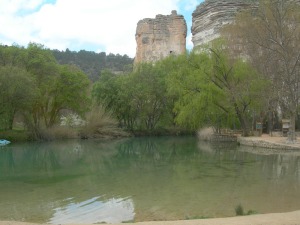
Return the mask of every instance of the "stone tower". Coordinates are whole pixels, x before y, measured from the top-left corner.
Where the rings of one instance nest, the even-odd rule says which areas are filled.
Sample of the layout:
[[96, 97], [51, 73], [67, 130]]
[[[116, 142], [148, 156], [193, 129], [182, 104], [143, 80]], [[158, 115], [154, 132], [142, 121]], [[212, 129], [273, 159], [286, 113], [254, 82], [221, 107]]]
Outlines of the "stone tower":
[[136, 44], [137, 42], [136, 54], [134, 63], [147, 62], [154, 62], [164, 58], [171, 54], [180, 54], [186, 52], [186, 45], [187, 27], [185, 19], [182, 15], [178, 15], [174, 9], [170, 15], [157, 15], [155, 19], [147, 18], [139, 21], [137, 25], [136, 34]]

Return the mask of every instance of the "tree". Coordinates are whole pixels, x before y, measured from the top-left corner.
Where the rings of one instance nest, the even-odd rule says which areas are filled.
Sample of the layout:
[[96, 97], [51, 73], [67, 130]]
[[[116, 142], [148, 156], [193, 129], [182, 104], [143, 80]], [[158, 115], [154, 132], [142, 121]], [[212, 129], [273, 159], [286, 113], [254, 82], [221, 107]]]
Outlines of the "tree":
[[219, 130], [223, 127], [233, 126], [233, 124], [240, 125], [245, 136], [248, 135], [251, 127], [249, 121], [251, 109], [259, 99], [263, 83], [256, 71], [251, 68], [244, 60], [232, 59], [227, 55], [226, 45], [215, 42], [212, 48], [203, 47], [199, 53], [193, 52], [175, 58], [174, 69], [170, 75], [168, 83], [170, 92], [174, 93], [179, 97], [175, 103], [176, 120], [179, 124], [187, 126], [192, 129], [197, 129], [204, 126], [212, 126]]
[[104, 107], [106, 111], [112, 111], [114, 116], [118, 119], [120, 126], [125, 127], [128, 129], [133, 130], [136, 120], [137, 115], [136, 114], [137, 110], [132, 105], [131, 91], [132, 87], [129, 83], [128, 75], [120, 76], [115, 74], [108, 70], [101, 71], [100, 79], [93, 85], [93, 89], [92, 94], [93, 98], [97, 105], [100, 105]]
[[212, 103], [211, 87], [208, 82], [208, 76], [211, 72], [211, 60], [207, 52], [202, 52], [198, 54], [193, 52], [177, 56], [171, 56], [164, 61], [169, 64], [169, 73], [167, 80], [168, 94], [174, 97], [174, 115], [176, 123], [183, 127], [195, 130], [200, 127], [208, 125], [218, 127], [216, 120], [217, 118], [221, 118], [220, 114], [220, 110], [217, 110]]
[[0, 45], [0, 66], [9, 66], [20, 67], [24, 67], [24, 57], [25, 49], [17, 45], [9, 46], [4, 45]]
[[263, 104], [263, 100], [261, 96], [265, 89], [267, 83], [254, 68], [242, 59], [229, 58], [229, 54], [226, 54], [226, 48], [222, 44], [220, 48], [211, 48], [213, 64], [213, 69], [210, 77], [210, 81], [217, 90], [214, 95], [214, 104], [227, 113], [231, 114], [233, 112], [236, 116], [239, 122], [243, 132], [243, 136], [248, 136], [251, 129], [251, 125], [249, 119], [252, 115], [252, 111], [256, 108], [256, 109]]
[[11, 130], [13, 126], [13, 122], [16, 112], [22, 112], [28, 111], [30, 107], [35, 98], [36, 88], [34, 84], [34, 80], [33, 80], [31, 75], [24, 69], [12, 66], [0, 66], [0, 106], [1, 104], [0, 111], [0, 129], [8, 130], [7, 129]]
[[131, 130], [137, 129], [142, 130], [152, 130], [156, 128], [159, 123], [163, 123], [163, 119], [167, 111], [166, 102], [167, 102], [166, 93], [166, 87], [164, 81], [164, 76], [160, 67], [156, 65], [146, 63], [138, 65], [135, 71], [126, 75], [116, 75], [108, 71], [103, 71], [98, 82], [94, 84], [93, 92], [93, 96], [99, 104], [102, 104], [108, 110], [112, 110], [114, 114], [118, 119], [120, 124]]
[[85, 74], [81, 70], [75, 66], [68, 65], [64, 65], [59, 67], [59, 75], [54, 84], [53, 85], [53, 90], [51, 94], [51, 100], [48, 105], [48, 111], [45, 112], [45, 123], [47, 127], [54, 125], [57, 121], [59, 117], [59, 113], [64, 109], [67, 109], [77, 113], [82, 116], [88, 109], [90, 103], [90, 99], [88, 97], [89, 80]]
[[168, 99], [167, 98], [166, 91], [165, 78], [163, 70], [158, 65], [154, 65], [150, 63], [140, 63], [137, 67], [131, 76], [131, 83], [134, 88], [132, 95], [132, 99], [138, 111], [139, 118], [143, 126], [148, 130], [153, 130], [157, 125], [162, 118], [164, 113], [168, 111], [167, 104]]
[[57, 122], [60, 112], [64, 109], [71, 110], [81, 115], [87, 110], [89, 101], [87, 95], [88, 95], [89, 81], [85, 74], [75, 66], [60, 66], [56, 61], [50, 50], [39, 44], [34, 43], [30, 43], [26, 49], [25, 60], [25, 65], [27, 70], [33, 77], [37, 91], [35, 100], [31, 107], [31, 110], [25, 116], [28, 127], [33, 131], [34, 135], [38, 136], [39, 129], [52, 126]]
[[[290, 118], [290, 130], [288, 140], [292, 142], [296, 140], [295, 131], [295, 121], [300, 98], [299, 91], [300, 78], [299, 74], [300, 70], [300, 7], [295, 1], [277, 0], [266, 0], [260, 2], [257, 10], [245, 12], [238, 16], [235, 22], [227, 31], [227, 36], [233, 42], [237, 41], [242, 49], [244, 55], [257, 69], [260, 73], [264, 74], [266, 78], [270, 80], [273, 85], [273, 91], [270, 100], [270, 107], [280, 107], [282, 113]], [[273, 105], [275, 100], [278, 105]]]

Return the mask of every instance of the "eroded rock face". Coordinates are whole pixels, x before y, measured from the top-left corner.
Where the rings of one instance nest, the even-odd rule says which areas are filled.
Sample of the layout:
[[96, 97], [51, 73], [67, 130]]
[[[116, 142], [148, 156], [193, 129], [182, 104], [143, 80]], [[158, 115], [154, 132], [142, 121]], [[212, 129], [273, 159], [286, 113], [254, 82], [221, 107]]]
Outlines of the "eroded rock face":
[[192, 28], [191, 30], [193, 35], [192, 40], [194, 47], [207, 43], [220, 36], [220, 28], [227, 24], [233, 22], [235, 15], [240, 11], [244, 9], [254, 8], [258, 6], [258, 0], [207, 0], [200, 4], [192, 14]]
[[157, 15], [155, 19], [147, 18], [139, 21], [137, 25], [136, 34], [137, 49], [136, 50], [135, 64], [142, 62], [153, 62], [162, 59], [171, 54], [180, 54], [186, 52], [186, 42], [187, 28], [185, 19], [182, 15], [178, 15], [174, 9], [170, 15]]

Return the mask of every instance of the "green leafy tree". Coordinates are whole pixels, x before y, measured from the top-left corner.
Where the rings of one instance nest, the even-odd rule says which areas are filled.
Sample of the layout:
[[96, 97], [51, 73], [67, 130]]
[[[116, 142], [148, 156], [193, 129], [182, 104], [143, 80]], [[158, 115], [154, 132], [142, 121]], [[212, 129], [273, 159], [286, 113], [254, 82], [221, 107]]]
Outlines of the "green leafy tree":
[[14, 118], [17, 112], [22, 113], [30, 109], [31, 105], [35, 99], [36, 88], [33, 80], [31, 76], [27, 71], [23, 69], [18, 67], [8, 66], [0, 66], [0, 119], [0, 129], [9, 130], [13, 129], [13, 124]]
[[143, 63], [138, 65], [134, 72], [132, 73], [131, 78], [131, 82], [134, 89], [132, 95], [132, 100], [137, 108], [139, 117], [141, 124], [140, 124], [142, 129], [145, 128], [148, 130], [152, 130], [156, 127], [163, 116], [168, 109], [166, 106], [168, 101], [164, 73], [158, 65], [154, 65], [150, 63]]
[[9, 66], [20, 67], [24, 67], [24, 54], [26, 50], [23, 48], [17, 45], [9, 46], [4, 45], [0, 45], [0, 66]]
[[29, 126], [31, 130], [36, 130], [34, 133], [37, 133], [40, 128], [44, 126], [50, 126], [49, 119], [49, 111], [51, 110], [52, 100], [53, 102], [54, 85], [56, 80], [59, 76], [58, 66], [55, 59], [49, 50], [42, 45], [34, 43], [30, 43], [27, 48], [25, 58], [25, 65], [28, 72], [32, 74], [37, 88], [37, 94], [36, 99], [32, 106], [31, 111], [27, 113], [25, 117], [27, 125]]
[[175, 104], [176, 119], [177, 123], [187, 126], [194, 130], [204, 126], [213, 126], [218, 130], [222, 127], [226, 127], [236, 125], [241, 126], [244, 135], [248, 135], [250, 129], [249, 118], [251, 115], [251, 108], [258, 104], [262, 88], [263, 83], [258, 74], [254, 69], [242, 60], [230, 59], [226, 52], [226, 46], [218, 44], [214, 44], [213, 48], [208, 48], [204, 47], [198, 54], [194, 52], [174, 58], [174, 68], [168, 79], [169, 91], [176, 94], [178, 98]]
[[159, 65], [145, 64], [138, 65], [135, 71], [127, 75], [116, 75], [108, 71], [103, 71], [98, 82], [94, 84], [93, 95], [97, 102], [103, 105], [107, 110], [111, 110], [118, 119], [120, 124], [128, 129], [132, 130], [136, 129], [141, 130], [151, 130], [155, 129], [159, 126], [164, 126], [166, 123], [166, 114], [171, 111], [171, 108], [167, 106], [168, 99], [166, 95], [165, 73]]
[[130, 130], [133, 130], [135, 126], [137, 118], [137, 109], [134, 105], [134, 101], [132, 101], [133, 89], [132, 83], [130, 82], [129, 75], [117, 75], [108, 70], [104, 70], [101, 74], [99, 81], [94, 84], [93, 89], [93, 97], [98, 105], [102, 105], [107, 111], [112, 111], [114, 116], [118, 119], [119, 123], [122, 127], [125, 127]]
[[243, 131], [243, 136], [248, 136], [251, 129], [250, 119], [253, 113], [253, 110], [259, 108], [263, 102], [261, 96], [266, 86], [267, 82], [260, 76], [255, 69], [242, 59], [235, 59], [229, 58], [223, 45], [221, 48], [210, 49], [212, 53], [212, 57], [213, 63], [212, 72], [210, 76], [210, 81], [216, 90], [214, 93], [214, 99], [213, 103], [229, 115], [234, 113], [238, 120]]
[[269, 109], [279, 108], [283, 115], [290, 118], [291, 122], [290, 127], [290, 134], [289, 139], [292, 143], [296, 139], [295, 132], [295, 120], [300, 98], [299, 91], [300, 75], [299, 77], [300, 65], [300, 12], [300, 6], [297, 1], [275, 0], [265, 0], [260, 2], [258, 9], [254, 11], [248, 11], [243, 13], [237, 17], [235, 22], [225, 32], [228, 40], [231, 40], [233, 48], [237, 49], [237, 42], [241, 52], [254, 67], [272, 83], [272, 90], [269, 96]]
[[172, 69], [167, 79], [169, 93], [175, 96], [175, 105], [174, 109], [175, 115], [175, 121], [181, 126], [194, 130], [204, 126], [213, 126], [218, 130], [226, 123], [227, 117], [225, 113], [213, 104], [214, 100], [214, 94], [216, 90], [213, 85], [209, 82], [212, 69], [212, 62], [208, 53], [204, 52], [198, 53], [193, 52], [175, 57], [170, 57], [168, 60], [172, 62]]
[[45, 118], [46, 126], [51, 126], [58, 122], [59, 114], [62, 110], [67, 109], [77, 113], [82, 116], [87, 111], [90, 104], [90, 100], [88, 96], [88, 93], [90, 82], [86, 75], [78, 68], [75, 66], [64, 65], [59, 68], [59, 75], [55, 81], [53, 85], [53, 91], [51, 94], [51, 102]]
[[35, 100], [31, 107], [31, 110], [27, 112], [25, 116], [27, 125], [36, 137], [38, 137], [40, 129], [53, 126], [58, 120], [59, 114], [62, 110], [67, 109], [75, 112], [81, 115], [86, 111], [89, 103], [88, 96], [89, 81], [86, 75], [80, 70], [74, 66], [60, 66], [56, 61], [50, 50], [39, 44], [34, 43], [30, 43], [26, 49], [25, 62], [26, 69], [32, 76], [34, 80], [36, 88], [37, 88]]

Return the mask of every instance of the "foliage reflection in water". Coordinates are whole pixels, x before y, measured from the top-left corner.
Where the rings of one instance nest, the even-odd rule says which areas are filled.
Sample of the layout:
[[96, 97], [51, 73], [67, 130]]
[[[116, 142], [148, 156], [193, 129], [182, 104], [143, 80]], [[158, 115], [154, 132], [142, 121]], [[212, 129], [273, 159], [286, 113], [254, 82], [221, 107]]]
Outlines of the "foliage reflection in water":
[[137, 138], [115, 141], [82, 141], [78, 140], [63, 142], [15, 144], [1, 149], [0, 154], [0, 220], [12, 220], [36, 222], [47, 222], [55, 224], [78, 223], [115, 223], [125, 221], [168, 220], [192, 218], [234, 216], [236, 206], [240, 204], [244, 207], [245, 211], [252, 210], [262, 213], [300, 210], [300, 154], [293, 152], [268, 154], [253, 154], [251, 149], [234, 145], [215, 145], [199, 142], [193, 137], [161, 137], [159, 138]]

